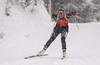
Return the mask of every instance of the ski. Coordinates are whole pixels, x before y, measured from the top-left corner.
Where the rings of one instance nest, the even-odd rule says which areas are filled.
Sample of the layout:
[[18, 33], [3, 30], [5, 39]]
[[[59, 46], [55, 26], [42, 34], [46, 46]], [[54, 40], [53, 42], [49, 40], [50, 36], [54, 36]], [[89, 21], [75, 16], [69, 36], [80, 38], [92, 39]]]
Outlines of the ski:
[[66, 58], [64, 58], [64, 57], [60, 59], [62, 60]]
[[49, 54], [43, 54], [41, 55], [33, 55], [26, 57], [23, 58], [26, 59], [37, 57], [46, 56]]
[[66, 58], [66, 56], [64, 56], [60, 59], [62, 60]]

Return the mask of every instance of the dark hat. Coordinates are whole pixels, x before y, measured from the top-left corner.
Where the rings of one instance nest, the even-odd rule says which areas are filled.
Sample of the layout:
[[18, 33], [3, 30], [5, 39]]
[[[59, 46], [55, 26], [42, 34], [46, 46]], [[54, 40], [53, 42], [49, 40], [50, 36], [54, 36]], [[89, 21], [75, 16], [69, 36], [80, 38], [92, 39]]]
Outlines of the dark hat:
[[57, 12], [61, 13], [59, 14], [64, 13], [64, 9], [59, 9], [59, 11]]

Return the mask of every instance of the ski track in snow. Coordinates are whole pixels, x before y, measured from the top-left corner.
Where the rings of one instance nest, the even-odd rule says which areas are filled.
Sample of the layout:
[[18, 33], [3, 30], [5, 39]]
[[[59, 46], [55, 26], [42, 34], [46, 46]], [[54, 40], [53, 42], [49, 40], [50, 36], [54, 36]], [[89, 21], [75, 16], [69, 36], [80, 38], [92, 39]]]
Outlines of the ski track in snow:
[[[3, 56], [0, 59], [0, 60], [4, 62], [1, 62], [0, 62], [1, 64], [0, 65], [98, 65], [100, 64], [99, 59], [100, 61], [99, 51], [100, 49], [98, 45], [99, 45], [100, 45], [100, 44], [98, 44], [99, 42], [99, 35], [96, 34], [99, 33], [100, 33], [100, 31], [98, 30], [98, 32], [91, 32], [93, 31], [91, 30], [95, 27], [96, 29], [99, 29], [99, 24], [92, 23], [90, 24], [79, 24], [80, 28], [80, 30], [77, 30], [77, 28], [75, 28], [75, 24], [69, 24], [70, 26], [70, 30], [68, 35], [67, 44], [68, 49], [67, 52], [67, 57], [63, 60], [61, 60], [62, 51], [61, 48], [61, 43], [59, 43], [60, 41], [59, 42], [60, 38], [60, 34], [58, 37], [52, 44], [48, 49], [48, 50], [45, 52], [49, 54], [49, 56], [42, 57], [38, 57], [29, 59], [24, 59], [24, 57], [26, 55], [28, 55], [30, 54], [26, 54], [26, 51], [24, 56], [19, 50], [19, 54], [22, 54], [22, 57], [19, 55], [15, 54], [11, 56], [8, 55], [11, 55], [11, 53], [13, 53], [14, 50], [12, 50], [12, 52], [10, 52], [9, 48], [9, 44], [8, 46], [5, 44], [4, 43], [4, 47], [6, 46], [6, 48], [5, 49], [3, 48], [1, 48], [5, 50], [3, 51], [1, 53], [2, 55], [1, 54], [0, 56]], [[30, 52], [31, 53], [30, 56], [33, 53], [29, 51], [32, 51], [32, 48], [28, 49], [30, 50], [26, 49], [24, 51], [26, 50]], [[4, 55], [7, 55], [5, 54], [3, 55], [3, 52], [4, 53], [8, 53], [7, 57], [8, 58], [4, 57]], [[89, 41], [88, 37], [89, 38], [94, 39], [94, 40]], [[43, 48], [41, 46], [41, 45], [37, 47]], [[24, 45], [24, 46], [28, 48], [27, 45]], [[49, 30], [48, 32], [45, 32], [49, 34]], [[91, 38], [90, 36], [92, 35], [93, 37]], [[96, 36], [97, 38], [95, 39], [94, 37]], [[20, 44], [18, 44], [16, 48], [18, 48], [18, 45]], [[15, 59], [14, 55], [17, 57]], [[28, 42], [25, 44], [29, 43], [31, 42]], [[9, 51], [7, 52], [7, 48]], [[10, 44], [11, 46], [12, 44], [12, 43]], [[57, 48], [54, 47], [57, 46]], [[39, 48], [38, 52], [40, 50]], [[76, 36], [78, 37], [73, 37]], [[20, 46], [21, 47], [23, 44]], [[91, 29], [89, 28], [93, 28]], [[48, 30], [47, 28], [46, 30]], [[93, 30], [95, 31], [97, 30]], [[82, 35], [83, 37], [81, 37]], [[88, 45], [89, 43], [89, 47]], [[87, 34], [88, 33], [90, 34]], [[83, 35], [84, 33], [84, 36]], [[72, 40], [74, 41], [71, 41]], [[94, 43], [95, 42], [97, 43]], [[44, 46], [44, 43], [43, 44]]]
[[100, 60], [100, 58], [96, 58], [88, 57], [84, 58], [83, 56], [83, 58], [73, 57], [67, 57], [66, 59], [62, 60], [59, 58], [55, 58], [57, 57], [53, 58], [55, 57], [42, 57], [38, 58], [34, 58], [22, 60], [15, 61], [10, 63], [2, 64], [0, 65], [91, 65], [89, 64], [94, 65], [100, 65], [97, 63], [100, 63], [99, 61], [96, 60]]

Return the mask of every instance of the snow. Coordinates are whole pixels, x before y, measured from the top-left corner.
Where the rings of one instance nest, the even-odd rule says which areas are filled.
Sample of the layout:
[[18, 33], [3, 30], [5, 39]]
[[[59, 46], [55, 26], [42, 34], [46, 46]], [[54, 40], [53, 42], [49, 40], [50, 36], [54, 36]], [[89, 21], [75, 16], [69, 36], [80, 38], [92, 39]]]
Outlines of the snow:
[[89, 5], [91, 2], [91, 0], [86, 0]]
[[60, 34], [47, 50], [46, 53], [50, 55], [45, 57], [39, 57], [25, 60], [24, 57], [36, 54], [41, 50], [46, 42], [50, 37], [51, 34], [54, 27], [54, 23], [52, 22], [50, 22], [50, 17], [47, 12], [44, 6], [42, 4], [35, 7], [34, 7], [35, 9], [33, 13], [31, 15], [30, 13], [25, 11], [19, 7], [16, 6], [16, 5], [11, 8], [11, 16], [7, 17], [9, 16], [4, 15], [3, 7], [0, 7], [1, 11], [0, 12], [0, 32], [6, 33], [5, 34], [3, 38], [4, 39], [0, 39], [0, 65], [98, 65], [100, 64], [99, 60], [100, 62], [100, 34], [99, 36], [100, 30], [100, 23], [78, 23], [80, 30], [78, 30], [75, 23], [69, 23], [69, 31], [68, 35], [66, 39], [67, 45], [67, 55], [66, 59], [62, 60], [61, 59], [62, 55], [61, 42], [61, 36]]

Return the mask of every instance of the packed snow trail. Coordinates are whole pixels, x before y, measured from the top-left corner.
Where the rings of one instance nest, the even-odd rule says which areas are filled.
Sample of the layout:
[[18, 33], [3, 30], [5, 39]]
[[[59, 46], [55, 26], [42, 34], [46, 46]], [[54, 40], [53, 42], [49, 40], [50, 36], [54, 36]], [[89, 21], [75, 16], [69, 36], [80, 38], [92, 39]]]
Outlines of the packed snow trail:
[[[45, 27], [44, 25], [45, 31], [45, 33], [48, 33], [48, 37], [47, 35], [45, 39], [39, 38], [39, 43], [35, 42], [37, 43], [31, 43], [32, 39], [28, 38], [30, 39], [24, 38], [24, 37], [21, 33], [22, 37], [16, 40], [17, 41], [12, 41], [14, 38], [15, 37], [17, 36], [19, 37], [20, 35], [19, 36], [17, 35], [15, 33], [14, 37], [11, 38], [10, 37], [11, 41], [10, 39], [7, 43], [1, 45], [0, 50], [0, 58], [1, 56], [0, 60], [2, 61], [1, 63], [0, 61], [1, 65], [33, 65], [31, 64], [38, 65], [48, 65], [46, 64], [51, 65], [98, 65], [100, 64], [99, 59], [100, 61], [100, 51], [99, 53], [100, 47], [99, 48], [100, 43], [99, 38], [100, 40], [100, 35], [98, 35], [100, 32], [100, 23], [91, 23], [87, 24], [79, 24], [80, 30], [77, 30], [77, 29], [75, 25], [76, 24], [69, 24], [70, 28], [69, 26], [69, 33], [67, 39], [66, 38], [67, 44], [67, 55], [66, 59], [62, 60], [61, 61], [62, 52], [60, 40], [60, 34], [57, 38], [51, 45], [47, 50], [46, 53], [47, 53], [50, 55], [46, 57], [40, 57], [29, 59], [27, 60], [23, 58], [26, 56], [27, 56], [35, 54], [39, 52], [42, 48], [46, 41], [47, 40], [46, 38], [48, 38], [49, 40], [50, 33], [52, 30], [53, 29], [48, 30], [51, 26], [49, 28], [49, 24], [48, 23], [48, 27]], [[41, 41], [44, 40], [45, 40], [45, 42], [43, 41], [41, 44], [40, 40]], [[41, 34], [42, 37], [42, 33], [38, 33]], [[53, 26], [52, 22], [50, 25], [52, 24]], [[1, 51], [2, 49], [2, 53]], [[37, 40], [38, 42], [38, 39]], [[18, 41], [19, 40], [21, 41]]]

